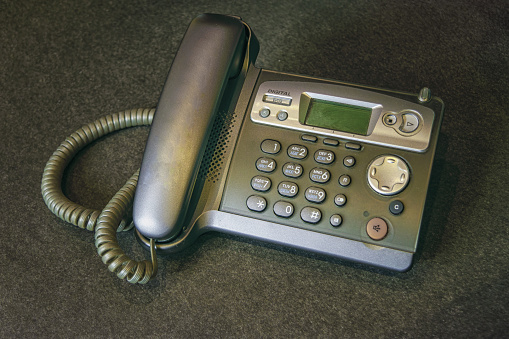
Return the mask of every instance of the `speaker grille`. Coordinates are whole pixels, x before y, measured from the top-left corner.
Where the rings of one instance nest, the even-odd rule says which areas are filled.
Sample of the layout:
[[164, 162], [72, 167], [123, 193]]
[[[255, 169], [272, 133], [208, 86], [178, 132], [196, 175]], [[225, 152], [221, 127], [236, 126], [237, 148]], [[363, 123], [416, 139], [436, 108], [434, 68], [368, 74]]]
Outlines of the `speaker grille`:
[[198, 176], [201, 180], [205, 180], [214, 183], [218, 180], [221, 175], [223, 169], [225, 156], [230, 146], [229, 144], [231, 139], [232, 129], [236, 121], [237, 115], [233, 112], [218, 112], [212, 128]]

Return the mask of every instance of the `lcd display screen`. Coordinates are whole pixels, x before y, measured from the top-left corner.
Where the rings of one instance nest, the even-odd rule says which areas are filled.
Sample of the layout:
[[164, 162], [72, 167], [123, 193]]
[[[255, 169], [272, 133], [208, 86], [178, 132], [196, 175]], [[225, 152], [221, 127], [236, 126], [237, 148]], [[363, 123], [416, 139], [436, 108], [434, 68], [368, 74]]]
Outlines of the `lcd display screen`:
[[312, 98], [310, 102], [304, 123], [307, 125], [334, 130], [361, 135], [367, 135], [373, 108], [352, 105], [324, 100]]

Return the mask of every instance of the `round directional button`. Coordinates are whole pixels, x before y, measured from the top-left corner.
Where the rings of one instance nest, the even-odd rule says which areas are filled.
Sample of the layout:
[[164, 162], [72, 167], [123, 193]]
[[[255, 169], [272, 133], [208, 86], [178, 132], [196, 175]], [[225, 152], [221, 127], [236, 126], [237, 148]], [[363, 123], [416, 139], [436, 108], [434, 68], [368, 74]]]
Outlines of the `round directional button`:
[[372, 161], [368, 168], [367, 176], [367, 180], [371, 188], [376, 192], [382, 195], [394, 195], [404, 190], [409, 182], [410, 176], [410, 171], [405, 161], [397, 156], [391, 155], [382, 155], [384, 156], [379, 156]]

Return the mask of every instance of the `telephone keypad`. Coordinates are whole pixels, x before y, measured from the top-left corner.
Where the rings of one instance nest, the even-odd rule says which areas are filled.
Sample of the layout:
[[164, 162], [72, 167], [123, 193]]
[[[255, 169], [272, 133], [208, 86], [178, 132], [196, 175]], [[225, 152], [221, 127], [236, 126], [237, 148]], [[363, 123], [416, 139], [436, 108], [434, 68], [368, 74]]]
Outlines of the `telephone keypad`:
[[[309, 186], [304, 190], [304, 197], [307, 202], [314, 204], [322, 204], [326, 200], [327, 192], [325, 187]], [[314, 166], [309, 172], [309, 183], [328, 184], [333, 175], [329, 169]], [[283, 180], [278, 183], [277, 191], [281, 197], [293, 199], [299, 195], [299, 183]], [[322, 210], [312, 206], [306, 206], [301, 210], [300, 217], [305, 223], [318, 224], [322, 218]], [[279, 200], [273, 204], [273, 211], [275, 215], [284, 218], [289, 218], [293, 216], [295, 208], [293, 204], [287, 201]], [[282, 168], [283, 175], [290, 178], [302, 180], [304, 168], [299, 162], [286, 162]], [[313, 161], [318, 164], [330, 165], [335, 161], [336, 155], [332, 150], [319, 149], [314, 152]], [[273, 182], [269, 177], [258, 175], [252, 178], [251, 183], [252, 189], [263, 193], [269, 192]], [[256, 162], [256, 167], [259, 171], [272, 175], [277, 166], [275, 158], [261, 157]], [[298, 161], [305, 159], [309, 152], [307, 147], [297, 144], [292, 144], [287, 149], [287, 156]], [[271, 139], [261, 141], [260, 148], [263, 153], [277, 155], [282, 147], [279, 141]], [[253, 195], [248, 199], [247, 206], [250, 210], [258, 212], [264, 211], [268, 200], [260, 200], [261, 196]], [[334, 194], [334, 205], [339, 208], [345, 206], [347, 201], [346, 195], [335, 191], [333, 187], [330, 193]], [[343, 218], [340, 214], [334, 213], [329, 216], [329, 224], [335, 228], [340, 226], [343, 222]], [[336, 188], [349, 186], [351, 182], [351, 175], [343, 174], [337, 178], [339, 184]], [[348, 155], [343, 158], [342, 165], [346, 168], [354, 167], [356, 160], [352, 155]], [[327, 139], [323, 145], [337, 146], [340, 142], [333, 139]], [[316, 142], [315, 137], [307, 134], [302, 140]]]

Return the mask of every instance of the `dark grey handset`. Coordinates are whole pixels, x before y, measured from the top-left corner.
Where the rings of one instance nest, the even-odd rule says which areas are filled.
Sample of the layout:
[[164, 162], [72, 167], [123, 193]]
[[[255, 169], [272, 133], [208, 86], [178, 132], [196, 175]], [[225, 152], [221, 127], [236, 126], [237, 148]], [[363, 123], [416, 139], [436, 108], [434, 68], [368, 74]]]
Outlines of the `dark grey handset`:
[[204, 14], [193, 20], [189, 26], [170, 70], [160, 98], [143, 157], [139, 180], [134, 200], [133, 217], [137, 230], [146, 237], [163, 240], [172, 238], [178, 234], [181, 228], [193, 187], [209, 133], [223, 93], [229, 79], [237, 76], [241, 69], [247, 41], [246, 29], [241, 21], [233, 17], [210, 14]]

